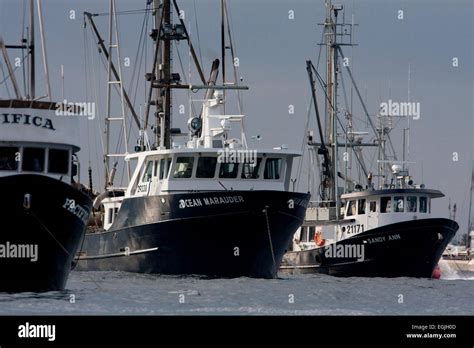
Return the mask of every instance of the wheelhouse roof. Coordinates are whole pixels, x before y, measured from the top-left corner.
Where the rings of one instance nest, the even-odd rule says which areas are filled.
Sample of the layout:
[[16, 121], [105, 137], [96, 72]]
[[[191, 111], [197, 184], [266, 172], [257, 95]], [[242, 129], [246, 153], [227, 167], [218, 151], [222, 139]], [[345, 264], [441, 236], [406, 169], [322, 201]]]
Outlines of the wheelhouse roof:
[[404, 194], [402, 195], [411, 194], [420, 194], [432, 197], [433, 198], [440, 198], [445, 196], [441, 191], [437, 190], [427, 189], [408, 188], [406, 189], [392, 189], [372, 190], [368, 190], [356, 192], [349, 193], [341, 195], [341, 199], [355, 199], [372, 196], [382, 196], [398, 194]]
[[169, 155], [180, 154], [184, 155], [188, 154], [192, 155], [197, 154], [216, 154], [224, 150], [233, 151], [257, 151], [257, 157], [262, 154], [271, 155], [282, 155], [290, 157], [296, 157], [301, 156], [301, 152], [293, 150], [285, 149], [267, 149], [245, 148], [174, 148], [172, 149], [162, 149], [132, 153], [128, 154], [126, 158], [131, 159], [142, 157], [158, 156], [163, 155]]

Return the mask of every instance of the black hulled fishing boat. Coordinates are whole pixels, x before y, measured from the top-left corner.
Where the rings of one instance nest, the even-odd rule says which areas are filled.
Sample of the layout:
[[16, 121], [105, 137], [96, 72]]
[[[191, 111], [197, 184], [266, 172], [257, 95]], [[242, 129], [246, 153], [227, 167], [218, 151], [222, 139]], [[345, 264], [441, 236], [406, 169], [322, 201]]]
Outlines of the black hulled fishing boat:
[[[393, 117], [399, 117], [383, 110], [382, 104], [375, 123], [369, 114], [355, 82], [342, 47], [353, 45], [352, 38], [353, 24], [344, 23], [343, 6], [333, 4], [328, 0], [326, 4], [326, 19], [324, 23], [324, 42], [321, 47], [326, 47], [326, 79], [322, 77], [310, 61], [306, 62], [319, 133], [319, 141], [314, 141], [311, 133], [308, 137], [309, 151], [313, 164], [318, 163], [319, 184], [312, 178], [311, 183], [316, 187], [320, 200], [310, 202], [302, 228], [296, 233], [281, 266], [281, 272], [323, 273], [336, 276], [391, 277], [409, 276], [414, 277], [431, 277], [434, 270], [444, 250], [455, 234], [459, 227], [455, 221], [434, 216], [431, 211], [431, 200], [445, 196], [440, 191], [425, 188], [424, 184], [416, 184], [409, 174], [404, 131], [403, 160], [398, 160], [391, 141]], [[344, 69], [361, 104], [363, 113], [373, 137], [370, 141], [363, 141], [368, 132], [356, 131], [356, 122], [347, 99], [346, 91], [343, 87], [344, 101], [338, 100], [340, 86], [344, 87], [342, 74]], [[320, 117], [316, 92], [316, 80], [320, 83], [326, 106], [324, 124]], [[373, 149], [371, 156], [377, 158], [377, 174], [373, 175], [364, 161], [364, 150]], [[408, 119], [413, 115], [402, 115]]]
[[[77, 179], [78, 162], [76, 154], [79, 150], [77, 128], [77, 117], [58, 117], [58, 110], [63, 110], [63, 104], [52, 103], [49, 82], [47, 82], [47, 101], [42, 101], [35, 95], [34, 44], [34, 8], [32, 0], [29, 5], [31, 14], [29, 40], [23, 40], [21, 45], [6, 45], [0, 36], [0, 46], [2, 57], [8, 69], [9, 79], [15, 94], [14, 98], [0, 99], [0, 218], [2, 222], [0, 228], [0, 291], [7, 292], [32, 291], [30, 292], [61, 290], [65, 287], [74, 257], [79, 245], [83, 239], [92, 203], [91, 199], [84, 193]], [[30, 76], [27, 95], [22, 95], [7, 53], [10, 48], [18, 48], [26, 50], [28, 54]], [[47, 57], [44, 48], [44, 35], [41, 35], [44, 61]], [[41, 7], [38, 7], [38, 17], [42, 28], [42, 18]], [[45, 64], [45, 72], [47, 81], [47, 64]]]
[[[245, 137], [244, 116], [239, 112], [229, 114], [230, 106], [226, 104], [226, 91], [238, 91], [248, 88], [239, 85], [239, 81], [227, 82], [225, 75], [225, 50], [230, 48], [233, 61], [234, 55], [230, 37], [224, 34], [227, 15], [226, 1], [221, 1], [223, 84], [217, 85], [220, 60], [213, 61], [209, 81], [205, 80], [183, 21], [172, 23], [171, 0], [153, 1], [156, 28], [151, 35], [155, 42], [155, 58], [152, 71], [147, 77], [151, 84], [144, 124], [135, 119], [142, 136], [138, 141], [137, 151], [132, 154], [125, 150], [123, 154], [128, 164], [134, 161], [135, 168], [125, 189], [114, 187], [112, 178], [115, 172], [108, 159], [115, 155], [106, 154], [106, 191], [97, 198], [94, 206], [102, 218], [100, 224], [87, 233], [84, 245], [78, 257], [78, 270], [121, 271], [148, 273], [234, 277], [242, 276], [270, 278], [275, 276], [284, 253], [294, 233], [302, 223], [309, 198], [307, 193], [289, 192], [293, 158], [299, 155], [283, 146], [266, 150], [249, 148]], [[187, 140], [180, 144], [175, 140], [183, 133], [171, 127], [171, 91], [176, 89], [205, 90], [204, 100], [199, 101], [199, 111], [189, 116]], [[171, 72], [171, 43], [177, 40], [187, 41], [201, 80], [198, 84], [181, 83], [179, 74]], [[156, 107], [154, 128], [156, 135], [154, 144], [149, 145], [146, 131], [149, 108]], [[120, 72], [109, 63], [109, 71], [116, 73], [112, 81], [121, 81]], [[115, 4], [112, 0], [109, 28], [113, 27]], [[92, 15], [87, 15], [88, 23], [96, 29]], [[121, 101], [132, 111], [125, 94]], [[174, 13], [181, 13], [174, 0]], [[98, 44], [104, 44], [96, 30]], [[238, 131], [232, 129], [231, 124], [238, 125]], [[102, 51], [111, 54], [103, 45]]]

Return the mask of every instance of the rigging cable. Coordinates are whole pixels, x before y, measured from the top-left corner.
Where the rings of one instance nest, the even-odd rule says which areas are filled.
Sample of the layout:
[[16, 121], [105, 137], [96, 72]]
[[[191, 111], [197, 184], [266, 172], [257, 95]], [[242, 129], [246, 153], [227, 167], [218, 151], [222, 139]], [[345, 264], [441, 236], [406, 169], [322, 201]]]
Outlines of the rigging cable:
[[[10, 76], [6, 76], [3, 65], [2, 61], [0, 59], [0, 68], [2, 72], [3, 78], [2, 82], [0, 82], [0, 84], [3, 84], [9, 77]], [[9, 99], [11, 99], [11, 96], [10, 91], [8, 85], [9, 84], [5, 84], [7, 93]]]
[[[200, 61], [203, 62], [201, 48], [200, 39], [198, 22], [197, 18], [196, 1], [197, 0], [194, 0], [194, 13], [196, 30], [198, 45], [198, 50], [200, 58]], [[203, 68], [203, 72], [205, 75], [204, 66]]]

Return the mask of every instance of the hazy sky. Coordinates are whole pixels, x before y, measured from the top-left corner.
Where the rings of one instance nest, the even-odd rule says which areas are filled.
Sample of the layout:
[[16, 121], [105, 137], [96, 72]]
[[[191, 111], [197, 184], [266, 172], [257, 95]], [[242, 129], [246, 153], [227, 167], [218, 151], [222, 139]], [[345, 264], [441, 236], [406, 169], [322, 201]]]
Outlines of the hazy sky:
[[[411, 172], [417, 182], [442, 191], [447, 197], [434, 201], [433, 210], [438, 215], [447, 217], [449, 199], [458, 206], [457, 218], [463, 233], [467, 223], [471, 170], [474, 97], [473, 89], [474, 73], [473, 64], [474, 2], [470, 0], [352, 0], [338, 2], [346, 5], [346, 20], [350, 21], [352, 14], [357, 24], [354, 40], [359, 45], [352, 50], [345, 48], [346, 55], [353, 55], [351, 66], [371, 116], [376, 113], [382, 101], [407, 101], [409, 64], [411, 68], [411, 101], [421, 103], [421, 119], [411, 122], [410, 150]], [[228, 0], [235, 46], [240, 63], [240, 74], [250, 89], [244, 96], [247, 136], [261, 134], [262, 141], [251, 140], [255, 146], [266, 148], [281, 144], [297, 149], [301, 148], [310, 94], [304, 60], [316, 61], [321, 37], [321, 23], [325, 17], [324, 0]], [[95, 75], [87, 79], [98, 89], [98, 114], [96, 120], [81, 122], [83, 175], [90, 160], [96, 174], [101, 170], [101, 151], [98, 126], [103, 127], [106, 74], [98, 58], [97, 50], [84, 49], [83, 11], [104, 13], [108, 10], [108, 0], [83, 0], [75, 1], [43, 0], [51, 84], [55, 100], [60, 98], [60, 64], [65, 65], [66, 83], [66, 98], [70, 101], [91, 101], [91, 88], [86, 89], [85, 56], [93, 57]], [[183, 0], [178, 2], [183, 10], [207, 77], [212, 60], [220, 55], [219, 0]], [[121, 56], [131, 58], [131, 67], [123, 67], [124, 81], [129, 88], [144, 14], [120, 15]], [[17, 43], [21, 37], [22, 0], [0, 0], [0, 32], [8, 44]], [[123, 0], [117, 2], [120, 11], [145, 8], [145, 0]], [[367, 130], [362, 110], [355, 100], [354, 114], [358, 131]], [[401, 121], [393, 138], [396, 148], [401, 149], [401, 129], [406, 126], [406, 121]], [[107, 38], [107, 16], [95, 18], [103, 36]], [[188, 53], [186, 44], [180, 43], [179, 50], [187, 75]], [[187, 116], [177, 114], [175, 107], [175, 125], [185, 129]], [[137, 111], [145, 100], [142, 87], [135, 96]], [[176, 102], [187, 106], [186, 91], [175, 95]], [[306, 189], [307, 171], [306, 167], [302, 173], [300, 189]], [[175, 57], [173, 70], [182, 75], [179, 60]], [[3, 83], [0, 87], [0, 98], [8, 98]], [[143, 88], [144, 66], [138, 75]], [[41, 69], [38, 63], [38, 84], [41, 84]], [[288, 105], [294, 105], [294, 114], [288, 114]], [[458, 68], [451, 65], [455, 56], [459, 62]], [[149, 71], [151, 50], [149, 45], [147, 64]], [[313, 113], [310, 128], [316, 131]], [[398, 19], [399, 10], [403, 10], [404, 20]], [[136, 141], [136, 129], [131, 136], [131, 143]], [[453, 152], [458, 154], [459, 161], [453, 161]], [[70, 19], [70, 11], [75, 11], [75, 20]], [[294, 11], [294, 19], [289, 19], [289, 11]], [[198, 22], [199, 43], [197, 39], [196, 18]], [[198, 82], [194, 72], [192, 82]], [[87, 28], [88, 39], [93, 38]]]

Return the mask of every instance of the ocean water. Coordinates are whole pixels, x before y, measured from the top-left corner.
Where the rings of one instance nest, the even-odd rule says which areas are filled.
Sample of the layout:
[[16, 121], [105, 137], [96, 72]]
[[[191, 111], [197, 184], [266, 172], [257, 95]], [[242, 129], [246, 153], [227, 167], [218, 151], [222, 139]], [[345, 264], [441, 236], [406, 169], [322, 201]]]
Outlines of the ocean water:
[[443, 278], [439, 280], [404, 278], [339, 278], [323, 275], [282, 275], [277, 279], [268, 280], [244, 278], [230, 279], [206, 279], [198, 277], [188, 277], [147, 275], [116, 272], [72, 272], [66, 290], [61, 292], [8, 294], [0, 292], [0, 315], [174, 315], [377, 315], [474, 315], [474, 274], [463, 274], [442, 266]]

